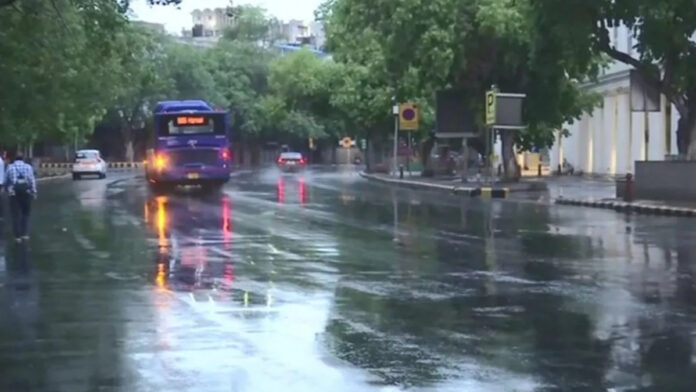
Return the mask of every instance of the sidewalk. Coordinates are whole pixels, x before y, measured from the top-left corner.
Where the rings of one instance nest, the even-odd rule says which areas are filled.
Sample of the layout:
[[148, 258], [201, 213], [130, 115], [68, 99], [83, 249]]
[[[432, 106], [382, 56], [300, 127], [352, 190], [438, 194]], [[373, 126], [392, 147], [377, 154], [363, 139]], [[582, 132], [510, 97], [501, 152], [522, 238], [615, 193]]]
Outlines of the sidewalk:
[[570, 177], [558, 177], [549, 181], [549, 191], [551, 199], [557, 204], [616, 210], [617, 212], [653, 215], [676, 216], [696, 216], [696, 203], [672, 202], [649, 200], [635, 200], [631, 202], [626, 202], [616, 197], [615, 182], [609, 179], [591, 179], [585, 178], [581, 179]]

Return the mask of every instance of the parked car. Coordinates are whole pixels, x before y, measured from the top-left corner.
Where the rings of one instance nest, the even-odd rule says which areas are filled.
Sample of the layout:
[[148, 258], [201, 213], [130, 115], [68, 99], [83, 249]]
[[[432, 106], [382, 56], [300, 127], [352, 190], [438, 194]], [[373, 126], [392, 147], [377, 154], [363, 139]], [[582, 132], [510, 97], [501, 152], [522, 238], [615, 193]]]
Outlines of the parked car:
[[87, 175], [95, 175], [102, 179], [106, 177], [107, 168], [107, 164], [101, 157], [99, 150], [77, 150], [72, 169], [72, 175], [74, 180], [78, 180]]
[[281, 171], [288, 172], [293, 172], [301, 170], [305, 168], [306, 164], [306, 160], [301, 153], [293, 152], [284, 152], [280, 154], [277, 160], [277, 164]]

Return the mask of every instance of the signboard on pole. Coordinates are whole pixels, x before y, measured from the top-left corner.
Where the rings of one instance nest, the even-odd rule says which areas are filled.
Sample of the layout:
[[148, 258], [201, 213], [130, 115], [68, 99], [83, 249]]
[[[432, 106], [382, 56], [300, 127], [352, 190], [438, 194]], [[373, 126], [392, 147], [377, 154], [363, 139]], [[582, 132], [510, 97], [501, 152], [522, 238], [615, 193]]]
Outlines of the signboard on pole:
[[399, 130], [404, 131], [414, 131], [419, 129], [419, 117], [418, 106], [412, 103], [404, 103], [399, 105]]
[[451, 89], [447, 90], [438, 91], [436, 97], [436, 126], [435, 133], [437, 138], [449, 139], [452, 138], [472, 138], [478, 136], [477, 130], [473, 116], [467, 105], [467, 92], [464, 90]]
[[349, 137], [344, 137], [341, 141], [341, 146], [347, 149], [352, 147], [354, 143], [354, 141]]
[[494, 90], [490, 90], [486, 93], [485, 110], [485, 125], [491, 126], [495, 124], [496, 120], [496, 93]]
[[486, 125], [495, 129], [518, 130], [525, 128], [522, 116], [522, 107], [526, 94], [504, 93], [500, 93], [493, 90], [486, 93], [485, 121]]

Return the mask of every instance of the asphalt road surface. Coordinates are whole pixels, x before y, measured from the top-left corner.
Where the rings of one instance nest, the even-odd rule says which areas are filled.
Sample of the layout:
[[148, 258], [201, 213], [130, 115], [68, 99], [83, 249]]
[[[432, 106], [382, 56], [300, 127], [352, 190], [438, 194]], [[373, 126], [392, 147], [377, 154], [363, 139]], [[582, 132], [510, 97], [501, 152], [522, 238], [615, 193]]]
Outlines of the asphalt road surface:
[[42, 183], [32, 222], [32, 239], [26, 247], [7, 242], [0, 247], [0, 391], [90, 392], [95, 391], [487, 391], [693, 391], [696, 381], [696, 235], [694, 219], [626, 216], [610, 211], [548, 205], [533, 198], [487, 201], [388, 188], [363, 181], [353, 171], [325, 171], [283, 176], [271, 170], [238, 174], [222, 192], [208, 195], [184, 192], [163, 196], [150, 195], [140, 175], [112, 173], [107, 180], [80, 181], [54, 180]]

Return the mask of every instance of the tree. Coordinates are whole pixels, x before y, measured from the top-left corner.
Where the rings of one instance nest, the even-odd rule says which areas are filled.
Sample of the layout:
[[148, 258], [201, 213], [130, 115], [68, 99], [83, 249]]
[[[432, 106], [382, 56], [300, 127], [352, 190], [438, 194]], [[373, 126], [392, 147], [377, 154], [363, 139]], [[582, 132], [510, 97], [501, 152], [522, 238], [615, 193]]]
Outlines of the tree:
[[25, 0], [0, 9], [0, 16], [4, 21], [0, 28], [0, 82], [3, 86], [0, 96], [1, 123], [4, 141], [26, 146], [31, 156], [31, 144], [40, 138], [56, 141], [71, 141], [80, 138], [90, 130], [94, 122], [103, 115], [106, 105], [112, 95], [113, 47], [109, 38], [126, 22], [117, 7], [86, 1], [79, 2], [79, 6], [69, 0], [57, 0], [49, 2], [34, 0]]
[[122, 60], [118, 83], [119, 89], [116, 101], [112, 108], [111, 113], [119, 119], [123, 142], [125, 143], [126, 159], [130, 161], [134, 159], [133, 143], [135, 130], [143, 129], [156, 102], [172, 96], [175, 92], [174, 82], [170, 75], [169, 60], [166, 49], [168, 43], [166, 37], [137, 26], [129, 26], [120, 36], [116, 37], [120, 46]]
[[332, 61], [319, 59], [314, 53], [307, 50], [301, 50], [286, 56], [276, 59], [272, 64], [270, 69], [269, 88], [270, 92], [282, 105], [283, 110], [286, 114], [276, 125], [279, 131], [303, 137], [322, 137], [331, 132], [334, 136], [342, 131], [336, 127], [338, 120], [335, 116], [331, 102], [331, 93], [335, 85], [338, 68]]
[[[514, 141], [522, 148], [550, 145], [553, 141], [554, 129], [580, 115], [590, 102], [567, 76], [553, 69], [553, 64], [560, 60], [555, 52], [535, 58], [530, 56], [531, 32], [526, 1], [498, 0], [378, 0], [369, 4], [356, 0], [332, 0], [322, 7], [322, 17], [326, 19], [329, 45], [338, 61], [358, 64], [365, 67], [376, 82], [392, 90], [397, 101], [417, 100], [422, 105], [434, 107], [435, 91], [450, 87], [460, 88], [468, 92], [467, 104], [477, 121], [475, 125], [482, 132], [484, 92], [494, 84], [505, 91], [527, 93], [526, 130], [517, 134], [503, 133], [503, 159], [508, 176], [515, 174]], [[558, 99], [549, 110], [543, 106], [550, 99]]]
[[[689, 159], [696, 159], [696, 75], [693, 71], [696, 61], [696, 44], [692, 38], [696, 30], [696, 9], [692, 0], [601, 0], [591, 1], [573, 0], [561, 2], [550, 0], [529, 1], [535, 36], [535, 49], [538, 53], [550, 47], [563, 54], [563, 61], [557, 65], [572, 77], [581, 78], [592, 71], [592, 57], [602, 55], [631, 66], [638, 71], [642, 79], [662, 93], [676, 108], [680, 116], [677, 131], [679, 153], [687, 155]], [[634, 36], [635, 43], [629, 52], [619, 50], [610, 38], [612, 29], [621, 25], [626, 26]]]
[[260, 43], [265, 46], [269, 46], [280, 38], [280, 22], [276, 19], [268, 16], [265, 8], [249, 5], [240, 5], [242, 6], [230, 7], [228, 12], [234, 17], [234, 23], [224, 31], [224, 37], [229, 40], [237, 40]]

